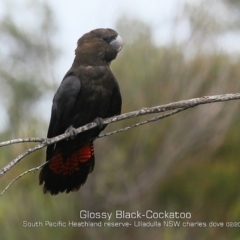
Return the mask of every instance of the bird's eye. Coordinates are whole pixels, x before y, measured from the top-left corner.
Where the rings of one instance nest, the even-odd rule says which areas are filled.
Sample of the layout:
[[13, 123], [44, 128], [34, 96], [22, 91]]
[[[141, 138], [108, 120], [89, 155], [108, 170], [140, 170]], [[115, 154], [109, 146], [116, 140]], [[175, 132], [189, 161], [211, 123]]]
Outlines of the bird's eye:
[[103, 40], [106, 41], [108, 41], [108, 37], [107, 36], [103, 36]]

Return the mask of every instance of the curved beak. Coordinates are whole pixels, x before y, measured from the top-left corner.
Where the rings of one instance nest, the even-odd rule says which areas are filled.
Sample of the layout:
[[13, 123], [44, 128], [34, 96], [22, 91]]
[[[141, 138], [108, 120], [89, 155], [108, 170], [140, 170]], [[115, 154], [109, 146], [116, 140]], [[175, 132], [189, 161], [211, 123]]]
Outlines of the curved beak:
[[118, 52], [120, 52], [123, 46], [123, 41], [120, 35], [118, 35], [114, 40], [110, 42], [110, 45]]

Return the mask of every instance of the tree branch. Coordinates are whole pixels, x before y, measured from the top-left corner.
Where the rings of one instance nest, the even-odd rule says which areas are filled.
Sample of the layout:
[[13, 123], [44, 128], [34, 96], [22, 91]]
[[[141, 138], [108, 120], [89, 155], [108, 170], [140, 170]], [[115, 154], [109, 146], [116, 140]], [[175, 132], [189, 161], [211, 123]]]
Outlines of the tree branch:
[[[151, 122], [159, 120], [193, 107], [203, 104], [207, 104], [216, 102], [220, 102], [240, 99], [240, 93], [234, 93], [236, 94], [230, 93], [232, 94], [224, 94], [211, 96], [207, 96], [180, 101], [158, 106], [153, 107], [149, 108], [143, 108], [139, 110], [123, 114], [109, 118], [103, 119], [103, 124], [108, 124], [119, 121], [149, 114], [166, 112], [167, 111], [172, 111], [167, 113], [133, 125], [109, 133], [103, 134], [96, 138], [99, 138], [111, 135], [117, 133]], [[34, 147], [29, 149], [23, 153], [13, 160], [3, 168], [0, 171], [0, 177], [1, 177], [22, 159], [26, 156], [44, 147], [55, 143], [62, 140], [70, 137], [70, 133], [65, 133], [50, 139], [46, 138], [33, 138], [19, 139], [11, 140], [0, 143], [0, 147], [1, 147], [17, 143], [30, 142], [41, 142]], [[92, 122], [76, 129], [78, 134], [80, 133], [96, 127], [98, 125], [94, 122]], [[37, 171], [41, 166], [36, 169]], [[28, 171], [25, 172], [28, 173]]]
[[20, 138], [18, 139], [10, 140], [3, 142], [0, 143], [0, 147], [1, 147], [14, 144], [18, 143], [31, 142], [43, 142], [43, 141], [47, 139], [45, 138], [26, 138], [24, 139]]

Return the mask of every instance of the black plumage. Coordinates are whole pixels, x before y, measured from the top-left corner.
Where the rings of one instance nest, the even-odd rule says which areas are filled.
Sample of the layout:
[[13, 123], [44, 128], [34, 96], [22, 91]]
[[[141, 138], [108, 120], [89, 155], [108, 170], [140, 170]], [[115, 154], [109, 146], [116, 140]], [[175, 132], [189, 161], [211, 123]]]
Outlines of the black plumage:
[[[71, 131], [98, 118], [107, 118], [121, 113], [121, 96], [118, 84], [109, 66], [111, 61], [115, 59], [123, 44], [121, 38], [116, 31], [109, 29], [96, 29], [82, 36], [78, 41], [78, 45], [75, 51], [75, 58], [71, 67], [64, 77], [53, 99], [52, 112], [47, 137], [51, 138], [67, 131]], [[46, 161], [50, 161], [41, 170], [39, 177], [39, 183], [44, 184], [43, 193], [49, 192], [54, 195], [63, 192], [77, 191], [86, 180], [89, 173], [93, 171], [94, 165], [94, 151], [92, 138], [98, 136], [102, 129], [96, 128], [79, 134], [73, 139], [63, 140], [54, 145], [47, 146]]]

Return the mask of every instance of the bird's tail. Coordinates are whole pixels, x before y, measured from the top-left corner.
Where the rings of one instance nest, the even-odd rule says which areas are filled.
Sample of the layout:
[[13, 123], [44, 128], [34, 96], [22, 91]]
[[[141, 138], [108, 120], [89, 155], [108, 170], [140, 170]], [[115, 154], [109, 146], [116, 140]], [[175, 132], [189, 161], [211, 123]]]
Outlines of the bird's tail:
[[85, 145], [79, 148], [73, 152], [69, 157], [63, 157], [67, 154], [62, 154], [60, 149], [56, 149], [52, 158], [41, 170], [39, 176], [39, 183], [40, 185], [44, 183], [43, 192], [45, 193], [50, 192], [53, 196], [60, 192], [64, 192], [68, 193], [71, 191], [77, 191], [85, 182], [87, 178], [88, 174], [92, 172], [94, 167], [94, 149], [93, 142], [90, 142]]

